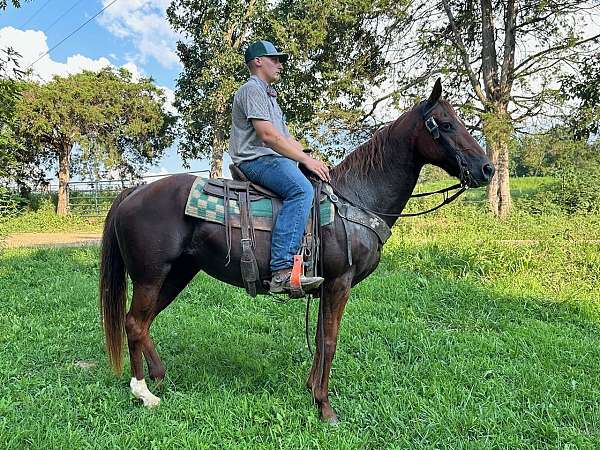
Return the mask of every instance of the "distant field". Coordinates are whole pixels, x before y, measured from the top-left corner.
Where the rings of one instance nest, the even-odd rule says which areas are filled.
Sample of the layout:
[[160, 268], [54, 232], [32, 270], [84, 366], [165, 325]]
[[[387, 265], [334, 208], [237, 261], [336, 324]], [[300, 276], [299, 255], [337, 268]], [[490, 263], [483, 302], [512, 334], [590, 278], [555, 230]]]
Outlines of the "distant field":
[[[10, 217], [0, 220], [0, 236], [11, 233], [38, 232], [98, 232], [102, 231], [103, 217], [82, 217], [77, 215], [57, 216], [47, 204], [44, 209], [34, 212], [27, 212], [14, 217]], [[527, 178], [516, 178], [511, 180], [511, 187], [514, 198], [526, 197], [543, 188], [544, 184], [549, 182], [550, 178], [531, 177]], [[474, 203], [483, 204], [485, 200], [485, 189], [480, 189], [466, 191], [463, 197], [467, 203]], [[455, 184], [456, 180], [450, 179], [434, 183], [429, 183], [417, 186], [416, 191], [421, 192], [435, 190]], [[441, 201], [442, 196], [436, 196], [420, 202], [412, 202], [418, 211], [419, 205], [426, 205], [433, 206]]]
[[[0, 448], [478, 448], [600, 448], [600, 216], [531, 215], [519, 211], [500, 223], [484, 213], [485, 207], [476, 203], [450, 206], [442, 212], [421, 218], [400, 220], [385, 250], [382, 264], [373, 275], [353, 290], [342, 325], [331, 381], [331, 400], [342, 421], [336, 429], [321, 424], [304, 384], [311, 362], [303, 337], [303, 302], [280, 304], [266, 297], [251, 299], [241, 291], [200, 275], [156, 321], [151, 330], [167, 369], [167, 380], [159, 387], [149, 384], [164, 401], [157, 410], [147, 411], [130, 397], [128, 364], [124, 376], [114, 377], [106, 366], [97, 308], [98, 248], [5, 251], [0, 260]], [[523, 183], [521, 190], [540, 188]]]

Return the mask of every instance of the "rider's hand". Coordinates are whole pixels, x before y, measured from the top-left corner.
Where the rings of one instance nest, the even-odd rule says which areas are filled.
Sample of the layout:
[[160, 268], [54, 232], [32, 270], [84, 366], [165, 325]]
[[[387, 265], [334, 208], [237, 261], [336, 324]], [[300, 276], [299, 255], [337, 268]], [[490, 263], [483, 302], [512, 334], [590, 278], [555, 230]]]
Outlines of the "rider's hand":
[[331, 182], [331, 181], [328, 167], [321, 161], [308, 157], [301, 162], [307, 169], [319, 177], [323, 181]]

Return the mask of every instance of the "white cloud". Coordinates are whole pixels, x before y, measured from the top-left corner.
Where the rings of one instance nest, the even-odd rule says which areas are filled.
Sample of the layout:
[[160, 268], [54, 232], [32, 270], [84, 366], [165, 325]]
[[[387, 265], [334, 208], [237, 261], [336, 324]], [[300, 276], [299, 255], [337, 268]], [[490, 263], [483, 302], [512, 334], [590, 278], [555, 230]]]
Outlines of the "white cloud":
[[[10, 27], [0, 28], [0, 48], [12, 47], [16, 51], [21, 54], [22, 58], [20, 62], [22, 69], [26, 69], [42, 55], [48, 51], [47, 37], [43, 32], [31, 30], [21, 30]], [[110, 61], [104, 57], [96, 59], [91, 59], [80, 54], [76, 54], [68, 57], [65, 63], [53, 61], [49, 55], [43, 56], [33, 67], [34, 77], [43, 81], [50, 81], [54, 75], [64, 76], [80, 72], [84, 70], [91, 70], [96, 71], [111, 65]]]
[[[49, 82], [54, 75], [65, 76], [78, 73], [84, 70], [97, 71], [106, 67], [116, 67], [105, 56], [94, 60], [80, 54], [76, 54], [68, 57], [65, 63], [52, 60], [50, 56], [46, 55], [32, 66], [33, 73], [31, 77], [34, 81]], [[22, 69], [26, 69], [43, 54], [48, 51], [47, 38], [43, 32], [31, 30], [21, 30], [10, 27], [0, 28], [0, 49], [11, 47], [22, 56], [20, 63]], [[120, 66], [125, 68], [132, 73], [133, 82], [147, 76], [134, 62], [130, 61]], [[177, 114], [173, 105], [174, 97], [174, 91], [168, 87], [157, 86], [165, 92], [166, 101], [165, 110], [173, 114]]]
[[168, 176], [171, 174], [166, 168], [161, 166], [158, 170], [152, 170], [148, 171], [142, 175], [147, 183], [153, 182], [159, 180]]
[[[166, 10], [172, 0], [132, 0], [125, 2], [117, 2], [110, 7], [98, 18], [98, 22], [114, 35], [120, 38], [129, 40], [137, 49], [138, 53], [135, 58], [137, 62], [144, 63], [149, 57], [154, 59], [166, 68], [172, 68], [178, 66], [179, 60], [175, 52], [175, 48], [178, 35], [171, 29], [166, 16]], [[103, 7], [107, 5], [111, 0], [102, 0]]]
[[127, 62], [127, 63], [121, 66], [122, 67], [126, 69], [132, 74], [132, 78], [134, 82], [138, 81], [139, 79], [144, 77], [145, 76], [143, 72], [139, 69], [135, 63], [131, 62]]
[[178, 115], [178, 113], [173, 104], [175, 99], [175, 94], [173, 90], [167, 87], [163, 86], [159, 86], [159, 88], [163, 90], [166, 100], [165, 106], [165, 110], [173, 115]]

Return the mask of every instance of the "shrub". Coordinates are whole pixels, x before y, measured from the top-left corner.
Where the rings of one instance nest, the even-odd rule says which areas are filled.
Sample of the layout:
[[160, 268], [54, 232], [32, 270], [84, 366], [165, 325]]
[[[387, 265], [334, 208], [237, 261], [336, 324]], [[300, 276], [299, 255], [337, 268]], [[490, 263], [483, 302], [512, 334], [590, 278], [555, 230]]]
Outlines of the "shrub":
[[557, 205], [565, 212], [569, 214], [577, 214], [600, 213], [600, 167], [588, 166], [584, 168], [580, 168], [570, 165], [561, 168], [556, 172], [555, 181], [550, 185], [549, 192], [549, 197], [552, 202]]

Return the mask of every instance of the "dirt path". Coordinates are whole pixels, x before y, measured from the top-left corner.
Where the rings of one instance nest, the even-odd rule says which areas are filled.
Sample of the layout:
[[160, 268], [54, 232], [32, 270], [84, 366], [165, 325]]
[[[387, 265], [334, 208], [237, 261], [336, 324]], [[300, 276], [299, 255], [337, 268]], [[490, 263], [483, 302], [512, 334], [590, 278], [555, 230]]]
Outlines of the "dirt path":
[[5, 246], [10, 248], [21, 247], [49, 247], [58, 246], [63, 247], [100, 244], [101, 233], [91, 233], [81, 232], [79, 233], [23, 233], [8, 235], [4, 242]]
[[[85, 245], [96, 245], [100, 243], [101, 237], [101, 233], [78, 232], [80, 233], [21, 233], [8, 235], [4, 242], [5, 247], [11, 248], [22, 247], [69, 247]], [[539, 243], [539, 240], [499, 240], [498, 242], [510, 245], [534, 245]], [[600, 240], [581, 240], [579, 241], [572, 241], [577, 243], [600, 244]]]

